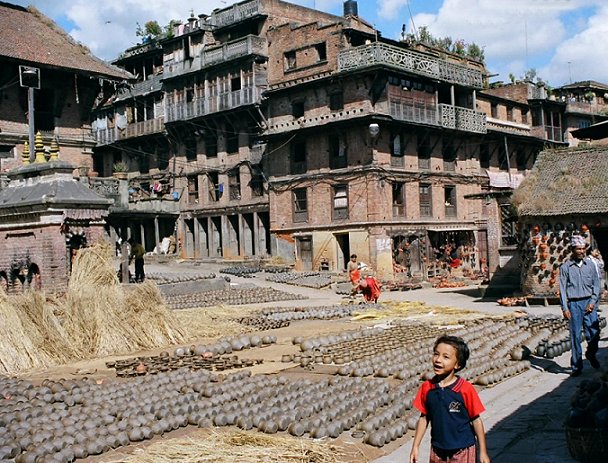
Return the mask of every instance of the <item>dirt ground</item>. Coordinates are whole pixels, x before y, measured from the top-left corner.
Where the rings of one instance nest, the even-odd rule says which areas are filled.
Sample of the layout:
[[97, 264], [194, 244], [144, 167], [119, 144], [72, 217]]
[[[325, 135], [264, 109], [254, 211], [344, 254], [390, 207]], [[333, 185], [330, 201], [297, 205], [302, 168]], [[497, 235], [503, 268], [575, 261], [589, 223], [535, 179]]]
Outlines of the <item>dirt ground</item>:
[[[253, 374], [282, 374], [294, 377], [318, 378], [322, 375], [332, 375], [337, 368], [332, 366], [316, 366], [310, 369], [291, 363], [281, 362], [283, 354], [294, 354], [300, 350], [298, 346], [293, 345], [292, 340], [295, 336], [309, 337], [355, 329], [380, 323], [386, 323], [388, 319], [354, 320], [347, 318], [335, 320], [310, 320], [294, 321], [287, 327], [262, 332], [265, 335], [272, 334], [277, 337], [277, 343], [236, 353], [241, 359], [262, 359], [263, 362], [250, 368]], [[134, 353], [81, 361], [42, 370], [29, 372], [22, 377], [36, 381], [66, 378], [77, 379], [85, 377], [98, 382], [126, 380], [116, 377], [115, 370], [106, 367], [106, 362], [141, 356], [157, 355], [163, 351], [173, 352], [174, 345], [152, 351]], [[231, 277], [231, 285], [235, 287], [250, 285], [268, 286], [309, 297], [307, 301], [285, 301], [278, 303], [253, 304], [251, 308], [258, 309], [269, 307], [295, 307], [358, 303], [360, 300], [347, 300], [330, 288], [322, 289], [313, 289], [268, 282], [263, 277], [249, 278]], [[357, 463], [368, 462], [393, 452], [413, 437], [412, 431], [380, 449], [362, 443], [360, 438], [351, 437], [352, 430], [342, 434], [339, 438], [330, 442], [337, 448], [336, 454], [341, 454], [339, 461]], [[81, 461], [96, 462], [120, 461], [125, 456], [138, 453], [153, 443], [186, 435], [199, 428], [188, 426], [145, 442], [117, 449], [97, 457], [92, 457]], [[146, 269], [171, 274], [188, 274], [219, 272], [218, 264], [195, 265], [187, 263], [149, 263]], [[403, 292], [387, 292], [382, 295], [381, 302], [399, 302], [424, 299], [423, 292], [430, 294], [428, 289]], [[488, 315], [504, 315], [512, 312], [514, 308], [504, 309], [498, 308], [495, 302], [479, 301], [479, 305], [466, 308], [477, 313], [480, 311]], [[429, 306], [429, 310], [420, 310], [415, 320], [436, 323], [437, 310]], [[470, 296], [460, 299], [454, 296], [457, 290], [440, 298], [442, 302], [450, 301], [457, 305], [461, 300], [471, 304]], [[211, 342], [213, 338], [192, 339], [192, 344]], [[246, 328], [251, 333], [256, 332]]]

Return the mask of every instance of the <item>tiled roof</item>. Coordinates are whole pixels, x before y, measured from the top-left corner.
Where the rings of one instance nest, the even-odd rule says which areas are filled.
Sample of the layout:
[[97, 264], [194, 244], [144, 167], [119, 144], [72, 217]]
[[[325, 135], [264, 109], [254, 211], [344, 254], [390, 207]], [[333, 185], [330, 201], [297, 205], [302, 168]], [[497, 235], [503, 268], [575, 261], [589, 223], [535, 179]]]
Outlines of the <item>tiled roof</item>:
[[54, 67], [112, 79], [125, 79], [134, 78], [129, 73], [100, 59], [95, 57], [84, 47], [76, 43], [71, 37], [49, 18], [33, 8], [28, 9], [0, 1], [0, 59], [6, 58], [22, 62], [25, 64]]
[[570, 149], [545, 151], [540, 154], [531, 172], [514, 193], [513, 200], [520, 216], [550, 216], [576, 214], [602, 214], [608, 212], [608, 148], [595, 148], [593, 149]]

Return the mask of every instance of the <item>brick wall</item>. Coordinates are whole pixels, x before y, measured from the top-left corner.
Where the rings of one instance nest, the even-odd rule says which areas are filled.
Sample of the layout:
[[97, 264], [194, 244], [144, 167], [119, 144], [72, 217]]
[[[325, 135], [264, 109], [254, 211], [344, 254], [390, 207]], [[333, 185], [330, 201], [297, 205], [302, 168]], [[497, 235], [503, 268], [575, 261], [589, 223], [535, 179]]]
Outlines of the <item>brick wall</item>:
[[[48, 225], [19, 230], [0, 231], [0, 272], [5, 271], [6, 275], [10, 275], [11, 266], [26, 266], [24, 272], [28, 273], [26, 264], [36, 264], [40, 270], [42, 289], [47, 290], [55, 290], [65, 288], [66, 284], [66, 251], [65, 238], [60, 232], [60, 225]], [[22, 289], [22, 285], [18, 280], [9, 285], [9, 291], [18, 291]], [[12, 281], [9, 276], [9, 283]]]

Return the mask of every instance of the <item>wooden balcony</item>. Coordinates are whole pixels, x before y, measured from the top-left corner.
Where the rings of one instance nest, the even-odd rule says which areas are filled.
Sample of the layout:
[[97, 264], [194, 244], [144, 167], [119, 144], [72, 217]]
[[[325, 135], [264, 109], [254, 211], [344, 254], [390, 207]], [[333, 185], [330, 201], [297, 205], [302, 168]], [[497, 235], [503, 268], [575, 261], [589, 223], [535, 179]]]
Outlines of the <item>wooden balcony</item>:
[[152, 77], [143, 81], [138, 82], [134, 84], [131, 88], [127, 89], [123, 89], [119, 91], [117, 97], [117, 101], [124, 100], [133, 97], [140, 96], [155, 92], [159, 92], [161, 89], [161, 81], [164, 75], [160, 74]]
[[267, 42], [264, 38], [253, 35], [248, 35], [246, 37], [215, 46], [211, 47], [205, 47], [200, 55], [191, 59], [182, 61], [166, 60], [164, 63], [163, 80], [189, 73], [198, 71], [207, 67], [228, 62], [246, 56], [253, 55], [268, 56], [268, 51]]
[[114, 128], [95, 131], [93, 133], [99, 145], [107, 145], [115, 142], [121, 140], [160, 133], [164, 130], [164, 117], [156, 118], [129, 124], [123, 129]]
[[564, 142], [563, 131], [562, 127], [551, 126], [545, 125], [547, 126], [539, 126], [531, 128], [531, 135], [548, 141], [559, 142], [561, 143]]
[[261, 100], [261, 90], [256, 87], [247, 87], [237, 91], [224, 93], [214, 97], [196, 99], [190, 102], [167, 104], [166, 109], [167, 123], [172, 122], [191, 119], [222, 111], [234, 109], [238, 107], [253, 104]]
[[520, 135], [526, 136], [530, 136], [531, 132], [531, 129], [529, 125], [510, 121], [506, 121], [494, 118], [488, 117], [487, 116], [486, 121], [487, 129], [491, 130]]
[[219, 28], [231, 25], [252, 17], [262, 14], [262, 6], [259, 0], [249, 0], [251, 1], [239, 3], [224, 9], [214, 11], [211, 16], [211, 21], [215, 26]]
[[461, 107], [413, 99], [402, 99], [394, 98], [387, 101], [378, 103], [373, 107], [366, 108], [362, 107], [327, 113], [320, 116], [295, 118], [270, 119], [267, 134], [272, 135], [294, 131], [304, 128], [321, 126], [335, 122], [358, 118], [371, 114], [384, 115], [389, 115], [397, 120], [418, 124], [435, 126], [476, 133], [487, 133], [485, 113]]
[[468, 87], [483, 89], [483, 74], [478, 70], [469, 68], [465, 66], [453, 63], [415, 51], [383, 43], [375, 42], [339, 52], [338, 67], [339, 72], [345, 72], [358, 70], [376, 66], [384, 66], [401, 71]]
[[487, 133], [486, 120], [486, 114], [472, 109], [445, 104], [438, 104], [440, 125], [445, 128], [449, 128], [462, 131], [483, 134]]

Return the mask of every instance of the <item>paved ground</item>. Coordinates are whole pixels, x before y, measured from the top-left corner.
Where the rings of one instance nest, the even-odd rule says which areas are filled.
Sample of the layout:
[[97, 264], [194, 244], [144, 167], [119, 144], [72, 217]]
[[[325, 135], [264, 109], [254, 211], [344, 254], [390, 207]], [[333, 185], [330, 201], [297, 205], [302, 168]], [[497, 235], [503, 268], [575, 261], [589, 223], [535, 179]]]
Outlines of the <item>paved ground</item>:
[[[569, 353], [552, 360], [534, 358], [531, 370], [492, 387], [481, 391], [480, 396], [488, 410], [482, 415], [486, 427], [489, 452], [493, 463], [574, 463], [568, 452], [564, 435], [563, 424], [568, 411], [570, 399], [580, 381], [598, 374], [587, 365], [582, 377], [570, 378], [568, 374]], [[464, 308], [497, 314], [512, 312], [514, 308], [502, 307], [493, 300], [481, 300], [475, 287], [449, 289], [434, 289], [430, 288], [401, 292], [384, 292], [380, 301], [423, 301], [429, 304]], [[273, 286], [310, 296], [310, 301], [297, 301], [298, 305], [308, 304], [313, 305], [338, 303], [342, 298], [329, 290], [314, 290], [270, 283], [260, 278], [250, 279], [231, 277], [232, 284], [255, 284]], [[206, 263], [195, 265], [188, 263], [157, 264], [150, 261], [146, 270], [184, 273], [217, 272], [222, 265]], [[407, 463], [412, 441], [408, 439], [401, 447], [389, 454], [375, 460], [374, 463]], [[603, 372], [608, 365], [608, 331], [604, 330], [599, 356]], [[530, 314], [560, 313], [558, 306], [534, 306], [527, 309]], [[421, 449], [421, 462], [428, 461], [429, 437], [428, 432]]]

